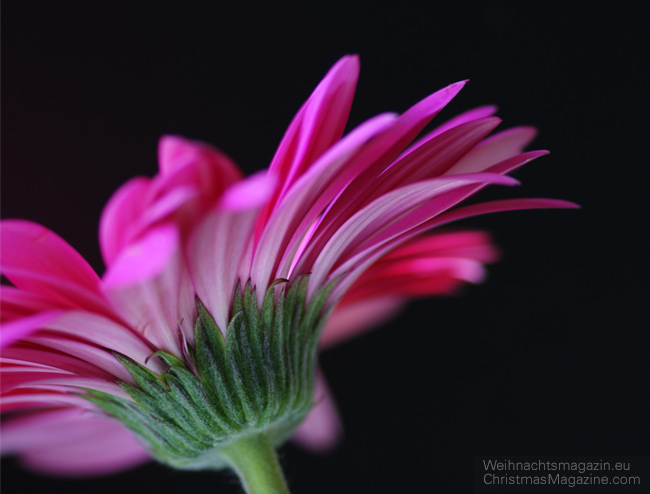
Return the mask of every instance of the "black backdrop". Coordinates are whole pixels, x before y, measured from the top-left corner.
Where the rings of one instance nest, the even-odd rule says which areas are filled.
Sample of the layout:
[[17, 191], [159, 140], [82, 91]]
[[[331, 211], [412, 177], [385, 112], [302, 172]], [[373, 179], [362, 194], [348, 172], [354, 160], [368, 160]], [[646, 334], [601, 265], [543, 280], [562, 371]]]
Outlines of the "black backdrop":
[[[468, 287], [461, 297], [416, 301], [399, 319], [361, 338], [326, 352], [321, 358], [345, 420], [346, 436], [339, 448], [322, 458], [286, 445], [281, 454], [293, 492], [470, 492], [475, 455], [648, 455], [648, 284], [647, 166], [648, 40], [641, 14], [620, 1], [614, 11], [583, 1], [548, 9], [543, 2], [426, 2], [265, 6], [241, 2], [183, 3], [127, 2], [3, 2], [2, 14], [2, 193], [2, 216], [34, 219], [59, 233], [102, 271], [95, 231], [101, 208], [112, 192], [132, 175], [155, 173], [157, 139], [166, 132], [211, 142], [229, 154], [248, 172], [267, 166], [289, 120], [330, 66], [345, 53], [359, 53], [363, 65], [350, 125], [383, 111], [401, 111], [436, 89], [462, 78], [471, 81], [439, 119], [485, 103], [498, 104], [504, 127], [533, 123], [541, 132], [533, 147], [553, 151], [516, 174], [523, 187], [489, 192], [484, 197], [557, 197], [581, 203], [583, 210], [506, 213], [467, 221], [464, 225], [489, 229], [504, 252], [484, 285]], [[51, 479], [26, 472], [5, 458], [1, 480], [6, 493], [58, 489], [71, 492], [177, 491], [239, 492], [236, 484], [219, 473], [184, 474], [153, 464], [110, 478], [79, 480]]]

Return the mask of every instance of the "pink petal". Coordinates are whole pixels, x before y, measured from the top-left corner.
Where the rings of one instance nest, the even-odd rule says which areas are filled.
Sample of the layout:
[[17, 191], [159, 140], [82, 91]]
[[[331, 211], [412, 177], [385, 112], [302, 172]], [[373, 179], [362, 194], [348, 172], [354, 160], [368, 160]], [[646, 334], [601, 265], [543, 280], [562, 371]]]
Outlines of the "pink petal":
[[[366, 252], [361, 252], [350, 258], [338, 269], [339, 273], [348, 269], [345, 279], [338, 283], [330, 296], [333, 301], [339, 299], [368, 267], [405, 240], [423, 232], [447, 223], [468, 217], [494, 212], [524, 209], [553, 208], [566, 208], [573, 209], [581, 207], [568, 201], [548, 199], [515, 199], [489, 202], [460, 208], [436, 216], [422, 223], [408, 232], [393, 237], [390, 241], [381, 244], [381, 248], [369, 248]], [[338, 274], [333, 272], [333, 276]]]
[[0, 285], [0, 299], [2, 303], [0, 306], [1, 321], [5, 321], [23, 317], [37, 313], [59, 308], [59, 305], [46, 297], [36, 294], [24, 291], [8, 285]]
[[288, 248], [293, 248], [303, 237], [305, 232], [326, 206], [353, 177], [352, 167], [348, 165], [351, 158], [370, 139], [387, 128], [394, 120], [393, 114], [386, 114], [374, 118], [362, 124], [325, 152], [309, 170], [298, 179], [270, 219], [257, 245], [250, 276], [262, 292], [272, 277], [283, 276], [279, 272], [272, 276], [277, 267], [280, 259], [285, 259], [287, 254], [281, 254]]
[[144, 209], [148, 192], [150, 187], [151, 180], [144, 177], [137, 177], [130, 180], [119, 188], [113, 195], [105, 206], [100, 219], [99, 234], [101, 250], [106, 265], [110, 266], [124, 246], [128, 244], [137, 232], [137, 223], [140, 215]]
[[161, 139], [160, 146], [160, 161], [161, 173], [154, 178], [150, 197], [150, 207], [163, 197], [181, 188], [188, 188], [197, 191], [195, 200], [187, 204], [190, 214], [183, 217], [182, 221], [194, 222], [215, 203], [227, 188], [241, 180], [242, 176], [236, 165], [226, 156], [215, 148], [201, 142], [191, 141], [175, 136], [166, 136]]
[[208, 163], [210, 167], [218, 170], [218, 175], [222, 178], [225, 185], [238, 181], [242, 176], [235, 164], [224, 154], [210, 145], [201, 142], [189, 140], [178, 136], [167, 135], [162, 137], [159, 142], [158, 152], [159, 160], [159, 168], [163, 175], [170, 175], [185, 167], [201, 163]]
[[19, 341], [24, 339], [44, 326], [62, 315], [65, 311], [50, 311], [22, 318], [9, 322], [5, 322], [0, 326], [1, 330], [0, 335], [0, 349], [4, 349]]
[[197, 199], [200, 195], [198, 188], [188, 185], [184, 186], [180, 185], [170, 191], [164, 194], [152, 202], [143, 213], [137, 224], [140, 230], [153, 225], [157, 222], [163, 220], [179, 210], [183, 206], [192, 200]]
[[392, 295], [378, 297], [366, 298], [350, 303], [341, 302], [335, 309], [327, 321], [320, 340], [321, 349], [327, 348], [354, 337], [368, 330], [387, 322], [403, 309], [406, 302], [404, 297]]
[[474, 283], [480, 283], [485, 279], [486, 273], [483, 264], [472, 259], [458, 258], [432, 257], [434, 258], [420, 258], [388, 262], [382, 260], [376, 263], [363, 274], [350, 289], [344, 300], [374, 297], [391, 294], [406, 297], [432, 295], [451, 294], [465, 282]]
[[326, 452], [332, 449], [339, 441], [343, 433], [338, 411], [333, 397], [321, 370], [317, 374], [315, 397], [315, 405], [301, 425], [295, 430], [292, 440], [307, 449], [317, 452]]
[[[75, 374], [96, 377], [101, 377], [107, 380], [112, 380], [114, 375], [105, 371], [92, 363], [85, 362], [77, 358], [44, 348], [36, 348], [29, 346], [16, 345], [9, 350], [4, 352], [0, 361], [4, 364], [23, 365], [21, 366], [38, 368], [46, 370], [59, 369], [64, 369]], [[39, 343], [43, 341], [41, 336]]]
[[448, 170], [445, 174], [473, 173], [487, 170], [490, 166], [499, 163], [516, 155], [522, 152], [525, 147], [534, 139], [537, 134], [536, 128], [530, 127], [518, 127], [497, 134], [483, 141]]
[[22, 273], [38, 273], [49, 276], [54, 279], [70, 282], [96, 294], [100, 294], [100, 279], [79, 253], [57, 235], [40, 225], [28, 221], [18, 220], [3, 220], [0, 224], [0, 233], [2, 237], [0, 267], [9, 279], [18, 287], [25, 290], [39, 293], [40, 283], [32, 279], [21, 276]]
[[[47, 329], [49, 334], [61, 335], [61, 341], [67, 341], [71, 343], [81, 339], [80, 344], [84, 342], [88, 344], [84, 351], [89, 351], [88, 346], [94, 347], [96, 353], [94, 357], [90, 358], [88, 362], [97, 363], [100, 359], [100, 355], [105, 354], [107, 349], [119, 352], [129, 356], [140, 363], [144, 363], [149, 356], [154, 350], [139, 336], [123, 325], [97, 314], [78, 311], [68, 311], [59, 317], [43, 325], [42, 329]], [[158, 369], [156, 359], [152, 359], [147, 365], [152, 368]], [[39, 333], [31, 336], [31, 341], [38, 343]], [[77, 357], [84, 359], [85, 354], [78, 354]]]
[[117, 395], [123, 394], [120, 388], [115, 382], [107, 381], [106, 378], [86, 377], [81, 377], [65, 371], [59, 370], [47, 370], [35, 368], [23, 367], [3, 367], [2, 392], [3, 394], [11, 390], [16, 390], [22, 388], [30, 388], [30, 391], [34, 389], [51, 387], [53, 385], [62, 385], [70, 392], [80, 392], [80, 388], [84, 388], [95, 389]]
[[437, 127], [432, 131], [419, 139], [405, 150], [400, 157], [413, 152], [419, 147], [437, 136], [450, 129], [471, 121], [485, 118], [493, 115], [498, 109], [494, 106], [490, 105], [473, 109], [458, 115]]
[[[213, 317], [221, 331], [225, 333], [230, 317], [230, 310], [237, 281], [240, 277], [242, 270], [242, 260], [246, 254], [252, 237], [257, 211], [253, 210], [236, 213], [228, 212], [215, 208], [196, 228], [189, 242], [187, 258], [191, 277], [197, 296]], [[243, 276], [242, 283], [246, 282], [249, 276]]]
[[72, 356], [82, 362], [87, 362], [107, 373], [109, 381], [113, 381], [118, 378], [126, 382], [132, 383], [133, 379], [129, 373], [119, 362], [109, 350], [120, 351], [117, 349], [108, 349], [97, 347], [95, 344], [56, 334], [43, 333], [27, 340], [28, 343], [34, 343], [47, 348], [52, 351], [51, 363], [60, 369], [70, 370], [67, 355]]
[[[266, 211], [270, 212], [292, 184], [321, 154], [341, 137], [348, 117], [359, 71], [359, 61], [357, 56], [347, 56], [338, 61], [330, 70], [300, 110], [289, 126], [268, 169], [281, 178], [281, 187]], [[263, 213], [265, 218], [267, 213]]]
[[30, 287], [24, 292], [49, 301], [50, 305], [56, 308], [75, 309], [81, 309], [102, 314], [108, 317], [117, 318], [102, 289], [92, 291], [74, 281], [57, 277], [48, 273], [27, 268], [5, 267], [4, 272], [9, 279], [20, 280], [21, 287]]
[[314, 251], [320, 251], [328, 240], [332, 233], [337, 230], [346, 220], [367, 203], [368, 197], [373, 194], [373, 188], [369, 187], [393, 161], [404, 148], [445, 105], [464, 87], [464, 81], [449, 86], [440, 90], [421, 101], [395, 120], [392, 126], [367, 144], [348, 166], [355, 171], [354, 178], [347, 183], [344, 191], [339, 188], [336, 200], [328, 209], [327, 215], [319, 226], [319, 231], [315, 236], [321, 237], [313, 247]]
[[485, 263], [496, 262], [498, 255], [498, 251], [491, 241], [490, 237], [485, 231], [467, 231], [439, 232], [429, 234], [416, 238], [397, 248], [385, 256], [384, 260], [402, 259], [406, 258], [439, 256], [448, 257], [463, 257], [473, 259]]
[[223, 195], [218, 206], [225, 210], [236, 212], [261, 207], [269, 200], [276, 187], [277, 181], [277, 177], [265, 171], [262, 171], [230, 186]]
[[[484, 174], [468, 174], [457, 176], [433, 179], [411, 184], [386, 194], [367, 206], [357, 213], [332, 235], [331, 239], [313, 263], [314, 268], [310, 280], [310, 291], [321, 285], [338, 260], [351, 258], [354, 252], [378, 248], [389, 239], [400, 235], [442, 212], [463, 199], [466, 195], [456, 190], [472, 182], [495, 183], [506, 185], [512, 185], [517, 183], [514, 179], [500, 175]], [[338, 269], [345, 272], [350, 261]]]
[[104, 277], [104, 282], [107, 288], [115, 288], [134, 284], [149, 280], [162, 272], [178, 248], [179, 244], [179, 236], [177, 228], [172, 223], [152, 228], [142, 239], [129, 245], [122, 251], [109, 268]]
[[527, 198], [525, 199], [511, 199], [486, 202], [479, 204], [467, 206], [450, 211], [431, 220], [426, 226], [430, 228], [468, 217], [496, 212], [529, 209], [554, 209], [558, 208], [565, 209], [580, 209], [579, 205], [568, 201], [552, 199]]
[[108, 295], [122, 317], [133, 330], [142, 335], [156, 348], [170, 352], [178, 356], [182, 355], [182, 332], [189, 341], [193, 343], [193, 326], [196, 315], [196, 309], [192, 284], [184, 261], [174, 233], [168, 240], [171, 252], [165, 252], [153, 276], [140, 279], [127, 285], [109, 287]]
[[29, 468], [50, 474], [65, 476], [86, 476], [107, 474], [136, 466], [150, 459], [149, 455], [145, 452], [128, 430], [116, 422], [84, 411], [73, 409], [64, 409], [38, 413], [5, 422], [2, 428], [2, 453], [21, 454], [22, 462]]
[[367, 188], [368, 192], [364, 194], [364, 202], [368, 202], [388, 191], [400, 186], [441, 175], [455, 163], [469, 152], [502, 121], [495, 117], [486, 117], [486, 118], [474, 120], [452, 128], [423, 143], [411, 152], [403, 154], [378, 176], [375, 182], [376, 186]]
[[[88, 409], [90, 403], [85, 399], [81, 397], [70, 393], [70, 388], [63, 386], [52, 386], [46, 387], [42, 386], [37, 389], [20, 389], [12, 391], [2, 396], [0, 404], [0, 409], [3, 413], [7, 412], [23, 412], [33, 409], [41, 409], [44, 407], [54, 407], [67, 406], [76, 407], [80, 409]], [[118, 388], [119, 392], [123, 392]]]

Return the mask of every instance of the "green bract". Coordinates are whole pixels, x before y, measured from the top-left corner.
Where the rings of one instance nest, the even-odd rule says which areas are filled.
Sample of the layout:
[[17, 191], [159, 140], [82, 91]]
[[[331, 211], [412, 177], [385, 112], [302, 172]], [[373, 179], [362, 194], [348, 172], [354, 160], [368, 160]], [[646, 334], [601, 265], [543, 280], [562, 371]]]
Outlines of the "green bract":
[[140, 437], [150, 453], [161, 462], [180, 469], [214, 469], [226, 466], [220, 450], [244, 436], [264, 434], [276, 445], [285, 440], [302, 421], [313, 405], [318, 340], [327, 314], [324, 305], [332, 285], [321, 289], [307, 304], [306, 293], [308, 278], [304, 277], [287, 288], [286, 284], [276, 283], [267, 290], [261, 310], [258, 306], [255, 288], [248, 283], [243, 293], [239, 285], [234, 299], [231, 319], [224, 339], [214, 320], [198, 300], [198, 316], [195, 327], [195, 348], [189, 348], [185, 361], [163, 351], [155, 353], [168, 367], [160, 376], [120, 353], [114, 355], [135, 379], [136, 386], [119, 381], [119, 386], [132, 397], [132, 401], [94, 390], [83, 396], [120, 421]]

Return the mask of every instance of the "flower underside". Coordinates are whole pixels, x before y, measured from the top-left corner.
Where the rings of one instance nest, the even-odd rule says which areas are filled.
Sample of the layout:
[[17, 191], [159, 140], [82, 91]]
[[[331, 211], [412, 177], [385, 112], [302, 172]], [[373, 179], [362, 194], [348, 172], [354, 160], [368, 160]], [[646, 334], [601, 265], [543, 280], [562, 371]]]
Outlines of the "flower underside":
[[256, 289], [247, 283], [243, 292], [238, 285], [232, 308], [232, 315], [225, 337], [201, 302], [197, 298], [198, 316], [195, 326], [195, 348], [187, 347], [185, 362], [166, 352], [158, 351], [151, 356], [161, 359], [168, 368], [158, 375], [125, 355], [114, 355], [134, 378], [136, 386], [120, 381], [119, 385], [135, 401], [130, 401], [101, 391], [86, 389], [89, 395], [82, 395], [136, 433], [150, 453], [160, 461], [176, 468], [195, 470], [224, 468], [226, 464], [222, 456], [222, 449], [243, 436], [266, 434], [275, 445], [283, 442], [302, 421], [313, 405], [318, 340], [328, 311], [322, 310], [333, 284], [322, 288], [307, 303], [306, 296], [308, 277], [304, 276], [287, 288], [287, 280], [279, 280], [267, 290], [261, 309], [257, 304]]

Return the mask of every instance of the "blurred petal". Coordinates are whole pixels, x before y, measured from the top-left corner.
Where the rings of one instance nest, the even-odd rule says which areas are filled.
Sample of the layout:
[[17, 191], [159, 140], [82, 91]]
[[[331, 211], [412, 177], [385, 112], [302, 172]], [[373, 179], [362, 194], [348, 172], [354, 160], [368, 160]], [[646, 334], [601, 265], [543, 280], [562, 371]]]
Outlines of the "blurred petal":
[[27, 338], [29, 335], [38, 330], [61, 315], [63, 311], [49, 311], [26, 317], [9, 322], [2, 322], [0, 334], [0, 349], [5, 349], [17, 341]]
[[268, 201], [276, 186], [277, 182], [277, 178], [273, 175], [263, 171], [255, 174], [250, 177], [232, 185], [223, 195], [220, 202], [220, 207], [226, 210], [234, 212], [260, 207]]
[[153, 229], [136, 243], [131, 244], [123, 250], [104, 276], [104, 283], [110, 289], [146, 281], [160, 274], [179, 247], [179, 237], [177, 227], [168, 224]]
[[339, 441], [343, 433], [338, 411], [333, 397], [321, 370], [317, 374], [315, 397], [315, 405], [301, 425], [295, 430], [292, 440], [307, 449], [317, 452], [326, 452], [332, 449]]
[[84, 476], [106, 474], [132, 467], [148, 461], [150, 457], [137, 442], [131, 433], [120, 424], [88, 412], [76, 409], [62, 409], [44, 412], [2, 422], [2, 454], [13, 453], [23, 453], [22, 462], [26, 467], [45, 473], [63, 476]]
[[139, 216], [144, 209], [150, 184], [150, 179], [143, 177], [137, 177], [130, 180], [119, 188], [113, 195], [105, 206], [101, 216], [99, 230], [100, 245], [105, 264], [110, 266], [121, 250], [133, 237], [137, 232]]
[[337, 306], [325, 325], [320, 342], [323, 349], [357, 336], [366, 331], [387, 322], [403, 309], [406, 302], [404, 297], [391, 295], [371, 298], [366, 298], [350, 303], [343, 301]]

